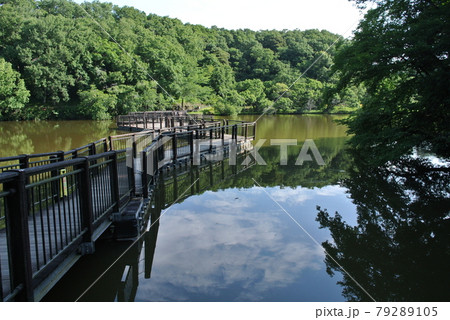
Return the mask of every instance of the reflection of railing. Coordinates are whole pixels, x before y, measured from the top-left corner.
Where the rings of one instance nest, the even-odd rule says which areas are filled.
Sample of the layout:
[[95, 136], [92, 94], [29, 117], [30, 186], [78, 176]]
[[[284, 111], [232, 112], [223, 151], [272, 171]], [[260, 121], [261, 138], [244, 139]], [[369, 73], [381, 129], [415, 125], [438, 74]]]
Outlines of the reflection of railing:
[[[254, 164], [254, 161], [242, 166], [243, 161], [247, 155], [242, 153], [237, 155], [239, 166], [229, 165], [229, 159], [213, 162], [205, 162], [198, 166], [182, 166], [168, 172], [163, 171], [158, 176], [158, 182], [155, 188], [141, 227], [141, 236], [137, 242], [119, 259], [112, 266], [108, 264], [109, 269], [108, 274], [103, 281], [108, 281], [107, 287], [110, 292], [104, 293], [105, 286], [99, 285], [92, 288], [79, 300], [90, 301], [101, 295], [119, 301], [129, 302], [134, 301], [139, 283], [139, 274], [146, 279], [151, 278], [153, 264], [159, 229], [159, 221], [162, 211], [175, 202], [181, 202], [193, 195], [200, 193], [214, 185], [233, 177], [239, 172], [247, 169]], [[96, 292], [98, 288], [102, 293]], [[115, 247], [113, 252], [117, 254]]]
[[93, 243], [110, 224], [114, 213], [120, 213], [134, 196], [149, 198], [149, 190], [157, 184], [157, 175], [165, 166], [183, 162], [195, 161], [203, 154], [243, 145], [255, 137], [255, 124], [241, 122], [231, 125], [221, 125], [221, 122], [212, 121], [206, 124], [161, 129], [157, 131], [148, 130], [119, 136], [112, 136], [73, 150], [33, 155], [22, 155], [14, 157], [0, 158], [0, 239], [0, 301], [23, 300], [38, 300], [46, 292], [55, 275], [61, 276], [77, 260], [76, 256], [93, 251]]

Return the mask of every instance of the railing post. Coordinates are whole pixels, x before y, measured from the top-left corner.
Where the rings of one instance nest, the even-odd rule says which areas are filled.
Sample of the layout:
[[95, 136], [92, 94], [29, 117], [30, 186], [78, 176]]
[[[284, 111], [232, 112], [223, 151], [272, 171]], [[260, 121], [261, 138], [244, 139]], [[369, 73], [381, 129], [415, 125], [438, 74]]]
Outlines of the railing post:
[[173, 158], [172, 160], [174, 164], [177, 160], [177, 135], [175, 132], [173, 135], [172, 142]]
[[155, 185], [156, 185], [156, 180], [155, 178], [157, 173], [159, 169], [158, 164], [159, 159], [158, 156], [158, 152], [159, 148], [155, 148], [152, 152], [153, 157], [153, 161], [152, 184]]
[[225, 144], [225, 127], [222, 127], [221, 130], [222, 146], [223, 148]]
[[209, 151], [211, 154], [213, 147], [213, 131], [212, 127], [209, 131]]
[[19, 174], [14, 180], [4, 184], [4, 190], [11, 190], [12, 194], [6, 197], [6, 204], [7, 208], [6, 212], [7, 218], [8, 240], [10, 256], [10, 267], [12, 287], [11, 291], [21, 285], [24, 287], [16, 297], [17, 301], [34, 301], [34, 296], [32, 282], [32, 269], [30, 248], [28, 220], [28, 201], [27, 192], [25, 187], [27, 179], [24, 170], [12, 170]]
[[128, 175], [130, 184], [130, 188], [132, 191], [132, 195], [135, 195], [136, 193], [136, 189], [135, 170], [135, 159], [137, 155], [137, 149], [136, 138], [134, 134], [133, 136], [132, 148], [131, 157], [131, 163], [129, 168], [128, 166]]
[[111, 136], [108, 136], [109, 144], [109, 150], [112, 150], [110, 151], [114, 150], [113, 141]]
[[193, 161], [194, 157], [194, 133], [193, 131], [189, 131], [189, 140], [190, 154], [190, 158], [191, 162]]
[[142, 175], [141, 179], [142, 183], [142, 188], [143, 196], [144, 198], [148, 198], [148, 172], [147, 157], [147, 153], [144, 149], [142, 152]]
[[91, 143], [88, 148], [88, 151], [89, 155], [95, 155], [96, 153], [96, 147], [95, 143]]
[[[58, 181], [53, 181], [52, 183], [51, 181], [52, 197], [57, 201], [59, 201], [61, 195], [62, 198], [64, 193], [60, 194], [60, 186]], [[64, 151], [57, 151], [57, 155], [50, 156], [51, 162], [59, 162], [64, 161]], [[58, 176], [60, 174], [59, 170], [52, 170], [51, 172], [51, 176], [54, 177]]]
[[133, 140], [132, 143], [132, 152], [133, 158], [136, 158], [137, 156], [137, 149], [136, 136], [137, 135], [133, 134], [132, 139]]
[[27, 154], [22, 154], [24, 155], [20, 155], [19, 163], [20, 165], [20, 169], [24, 169], [29, 167], [29, 155]]
[[117, 157], [117, 153], [115, 152], [109, 157], [111, 158], [112, 162], [110, 169], [111, 192], [111, 195], [114, 203], [114, 207], [113, 212], [119, 212], [120, 210], [120, 198], [119, 183], [118, 164]]
[[89, 254], [94, 252], [94, 244], [92, 240], [93, 230], [93, 210], [92, 195], [89, 167], [89, 162], [88, 157], [83, 157], [83, 162], [76, 167], [82, 170], [80, 174], [80, 186], [79, 190], [80, 194], [81, 210], [81, 223], [82, 229], [86, 230], [83, 236], [83, 242], [80, 246], [80, 251], [82, 255]]
[[244, 130], [244, 137], [245, 137], [244, 141], [247, 141], [248, 133], [248, 125], [249, 124], [245, 123]]

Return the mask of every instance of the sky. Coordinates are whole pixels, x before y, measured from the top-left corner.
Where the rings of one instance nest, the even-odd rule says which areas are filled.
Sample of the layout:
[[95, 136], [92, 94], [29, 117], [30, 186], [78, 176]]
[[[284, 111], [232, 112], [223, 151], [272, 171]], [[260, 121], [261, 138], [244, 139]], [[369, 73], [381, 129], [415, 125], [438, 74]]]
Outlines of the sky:
[[[183, 23], [198, 24], [208, 27], [215, 26], [220, 28], [231, 29], [271, 30], [296, 29], [302, 30], [311, 29], [327, 30], [345, 36], [351, 35], [361, 17], [359, 10], [348, 0], [133, 0], [116, 0], [104, 1], [100, 2], [111, 2], [120, 6], [132, 6], [149, 14], [152, 13], [161, 16], [167, 16], [180, 19]], [[78, 3], [85, 2], [82, 0], [74, 0]]]

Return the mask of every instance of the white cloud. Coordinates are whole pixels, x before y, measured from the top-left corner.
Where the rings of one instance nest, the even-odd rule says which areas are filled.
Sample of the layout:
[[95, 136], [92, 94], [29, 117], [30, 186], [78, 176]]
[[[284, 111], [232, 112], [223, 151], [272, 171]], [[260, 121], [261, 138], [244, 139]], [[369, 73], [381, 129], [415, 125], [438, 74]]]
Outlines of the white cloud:
[[322, 248], [300, 234], [296, 237], [285, 236], [286, 227], [275, 207], [261, 211], [261, 205], [253, 202], [260, 197], [253, 197], [240, 193], [241, 197], [246, 196], [246, 200], [241, 203], [237, 201], [228, 203], [226, 213], [217, 206], [209, 207], [210, 203], [218, 201], [224, 203], [225, 199], [233, 198], [235, 194], [226, 192], [210, 193], [187, 199], [198, 209], [196, 213], [181, 208], [188, 204], [176, 205], [161, 220], [151, 281], [139, 284], [138, 299], [147, 300], [186, 300], [194, 294], [207, 295], [213, 298], [221, 289], [230, 288], [239, 283], [241, 290], [234, 298], [238, 301], [247, 300], [258, 300], [271, 289], [288, 285], [298, 279], [304, 270], [317, 270], [321, 268], [324, 255]]

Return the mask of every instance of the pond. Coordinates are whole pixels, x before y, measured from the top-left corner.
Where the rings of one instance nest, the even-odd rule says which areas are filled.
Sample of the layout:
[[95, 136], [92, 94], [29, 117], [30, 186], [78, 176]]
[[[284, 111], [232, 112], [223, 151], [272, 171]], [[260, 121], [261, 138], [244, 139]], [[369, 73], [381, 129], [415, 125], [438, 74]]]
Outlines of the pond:
[[[134, 244], [130, 241], [114, 241], [106, 237], [96, 243], [96, 253], [83, 257], [46, 297], [46, 301], [193, 301], [448, 301], [450, 280], [447, 270], [450, 256], [450, 200], [450, 182], [448, 171], [432, 168], [418, 159], [409, 159], [387, 168], [368, 168], [346, 149], [346, 128], [333, 121], [338, 117], [324, 116], [271, 116], [258, 119], [257, 140], [266, 139], [257, 152], [263, 163], [250, 154], [240, 155], [235, 166], [225, 160], [163, 174], [149, 213], [151, 217], [147, 232]], [[313, 142], [324, 164], [320, 164], [309, 148], [310, 161], [296, 162], [307, 138]], [[289, 139], [298, 143], [287, 147], [287, 165], [280, 164], [281, 146], [271, 143], [270, 139]], [[89, 136], [94, 140], [108, 135], [110, 125], [97, 137]], [[245, 116], [243, 120], [256, 120], [254, 116]]]
[[0, 122], [0, 157], [4, 157], [13, 156], [21, 154], [34, 154], [58, 151], [68, 151], [88, 144], [109, 136], [116, 134], [115, 123], [111, 121], [33, 121], [11, 122]]

